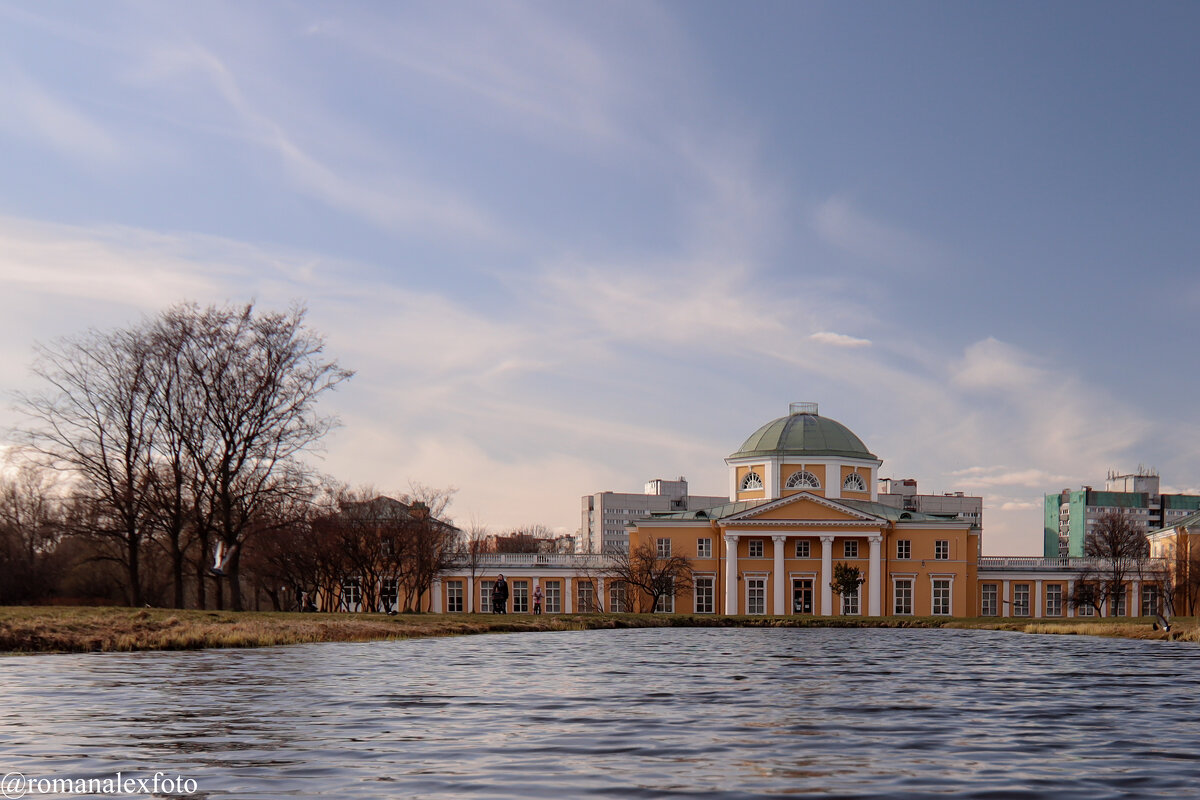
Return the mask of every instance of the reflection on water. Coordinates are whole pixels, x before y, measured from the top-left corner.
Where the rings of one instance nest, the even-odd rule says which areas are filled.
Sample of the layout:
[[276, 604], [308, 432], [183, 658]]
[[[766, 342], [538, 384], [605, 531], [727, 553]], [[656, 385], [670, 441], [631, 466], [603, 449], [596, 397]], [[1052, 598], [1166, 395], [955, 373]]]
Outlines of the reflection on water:
[[1200, 781], [1200, 676], [1195, 645], [947, 630], [656, 629], [492, 636], [361, 644], [321, 644], [262, 650], [36, 656], [0, 660], [0, 771], [69, 779], [166, 772], [197, 780], [201, 797], [316, 797], [742, 797], [812, 793], [835, 797], [1107, 798], [1193, 796]]

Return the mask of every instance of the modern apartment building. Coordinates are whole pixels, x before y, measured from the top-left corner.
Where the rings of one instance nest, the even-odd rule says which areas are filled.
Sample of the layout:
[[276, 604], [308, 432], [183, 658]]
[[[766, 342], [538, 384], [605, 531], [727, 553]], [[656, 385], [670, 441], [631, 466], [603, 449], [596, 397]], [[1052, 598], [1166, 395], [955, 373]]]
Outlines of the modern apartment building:
[[606, 491], [583, 496], [581, 500], [581, 523], [578, 544], [579, 552], [615, 552], [627, 550], [628, 542], [627, 523], [651, 514], [695, 510], [727, 503], [729, 497], [689, 495], [687, 479], [681, 476], [676, 480], [654, 479], [647, 481], [641, 494]]
[[1104, 513], [1116, 510], [1128, 514], [1147, 533], [1173, 526], [1177, 521], [1200, 509], [1200, 495], [1160, 494], [1160, 476], [1152, 470], [1140, 468], [1136, 472], [1127, 474], [1109, 473], [1104, 491], [1098, 491], [1087, 485], [1077, 490], [1065, 489], [1058, 493], [1045, 495], [1044, 504], [1044, 557], [1083, 557], [1087, 535]]

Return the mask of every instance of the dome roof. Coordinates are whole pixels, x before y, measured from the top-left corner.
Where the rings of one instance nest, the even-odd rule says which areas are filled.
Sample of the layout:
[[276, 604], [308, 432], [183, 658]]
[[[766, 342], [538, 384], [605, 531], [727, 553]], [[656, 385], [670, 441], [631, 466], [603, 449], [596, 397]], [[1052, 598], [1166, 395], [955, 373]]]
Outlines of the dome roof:
[[759, 456], [801, 455], [808, 457], [835, 457], [878, 460], [855, 434], [839, 422], [818, 415], [816, 403], [792, 403], [792, 413], [763, 425], [745, 441], [737, 451], [731, 455], [730, 459]]

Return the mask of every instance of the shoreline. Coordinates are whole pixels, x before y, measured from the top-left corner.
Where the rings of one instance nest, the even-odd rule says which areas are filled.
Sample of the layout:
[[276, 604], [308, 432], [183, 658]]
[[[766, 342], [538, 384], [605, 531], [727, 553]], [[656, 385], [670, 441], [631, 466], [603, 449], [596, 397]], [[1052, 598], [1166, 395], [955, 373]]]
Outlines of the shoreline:
[[1200, 629], [1193, 618], [1175, 618], [1170, 632], [1154, 630], [1151, 618], [1079, 619], [890, 617], [874, 618], [611, 614], [497, 615], [485, 614], [372, 614], [269, 612], [244, 612], [115, 607], [17, 606], [0, 608], [0, 655], [265, 647], [320, 642], [357, 642], [499, 633], [668, 627], [825, 628], [932, 628], [998, 630], [1036, 634], [1087, 635], [1154, 640], [1200, 642]]

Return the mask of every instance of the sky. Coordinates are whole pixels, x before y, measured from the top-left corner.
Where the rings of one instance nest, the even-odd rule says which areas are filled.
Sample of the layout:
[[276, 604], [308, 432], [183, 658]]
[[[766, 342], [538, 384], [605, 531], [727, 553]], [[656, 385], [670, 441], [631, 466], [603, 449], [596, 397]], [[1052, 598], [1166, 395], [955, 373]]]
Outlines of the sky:
[[[1200, 371], [1194, 368], [1200, 306], [1200, 47], [1200, 4], [1177, 2], [490, 2], [0, 3], [0, 391], [31, 390], [34, 343], [132, 324], [178, 302], [303, 305], [331, 355], [357, 375], [320, 404], [342, 422], [312, 458], [337, 480], [399, 493], [413, 483], [458, 489], [450, 514], [457, 523], [504, 529], [537, 522], [573, 534], [582, 494], [640, 490], [647, 478], [687, 476], [694, 494], [727, 492], [725, 457], [793, 401], [811, 401], [859, 435], [893, 478], [916, 478], [922, 492], [963, 491], [984, 496], [984, 554], [1041, 554], [1043, 494], [1103, 482], [1108, 471], [1156, 467], [1165, 491], [1200, 492]], [[6, 402], [0, 426], [18, 422]]]

